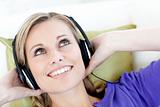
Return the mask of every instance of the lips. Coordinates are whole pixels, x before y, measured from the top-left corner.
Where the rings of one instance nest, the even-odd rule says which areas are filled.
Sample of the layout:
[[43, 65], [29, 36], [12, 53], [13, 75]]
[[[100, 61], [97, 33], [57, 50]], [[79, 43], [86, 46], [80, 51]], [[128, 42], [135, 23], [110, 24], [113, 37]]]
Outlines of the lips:
[[71, 70], [73, 66], [67, 65], [69, 66], [65, 66], [55, 70], [53, 70], [46, 75], [50, 77], [55, 77], [65, 73]]

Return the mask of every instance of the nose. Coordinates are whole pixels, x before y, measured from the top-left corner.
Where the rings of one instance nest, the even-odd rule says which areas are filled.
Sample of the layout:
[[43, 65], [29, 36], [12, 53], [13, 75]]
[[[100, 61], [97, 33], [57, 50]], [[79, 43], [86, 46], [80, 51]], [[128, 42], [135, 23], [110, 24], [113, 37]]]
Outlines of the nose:
[[50, 64], [58, 63], [63, 61], [64, 57], [62, 53], [57, 51], [55, 51], [51, 54], [50, 59]]

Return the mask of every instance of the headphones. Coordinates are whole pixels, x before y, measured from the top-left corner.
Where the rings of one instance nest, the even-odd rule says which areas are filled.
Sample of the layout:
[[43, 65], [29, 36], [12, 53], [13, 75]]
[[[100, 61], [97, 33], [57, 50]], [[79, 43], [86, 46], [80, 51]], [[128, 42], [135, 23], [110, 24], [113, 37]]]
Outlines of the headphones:
[[[34, 78], [28, 66], [29, 65], [24, 64], [26, 65], [21, 65], [18, 61], [17, 55], [16, 52], [16, 37], [15, 37], [12, 43], [13, 51], [13, 56], [16, 67], [16, 70], [18, 74], [21, 81], [29, 87], [33, 89], [39, 89], [39, 87]], [[90, 59], [93, 54], [94, 53], [93, 48], [90, 42], [85, 33], [79, 24], [71, 17], [64, 15], [67, 17], [71, 20], [78, 29], [82, 35], [85, 40], [81, 40], [80, 38], [80, 41], [79, 46], [81, 51], [82, 57], [85, 67], [87, 67], [89, 64]]]

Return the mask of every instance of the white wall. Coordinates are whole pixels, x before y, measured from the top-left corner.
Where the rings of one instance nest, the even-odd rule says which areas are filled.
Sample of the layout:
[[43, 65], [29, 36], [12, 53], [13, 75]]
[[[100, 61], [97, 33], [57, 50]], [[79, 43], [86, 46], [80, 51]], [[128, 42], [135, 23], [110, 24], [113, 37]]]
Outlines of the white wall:
[[[54, 11], [62, 13], [69, 15], [71, 15], [81, 24], [84, 29], [89, 30], [97, 30], [97, 28], [103, 28], [116, 26], [124, 24], [129, 22], [128, 14], [128, 10], [126, 8], [127, 2], [124, 1], [126, 0], [118, 0], [98, 2], [89, 3], [85, 3], [59, 6], [52, 6], [47, 4], [43, 4], [46, 6], [41, 6], [42, 4], [35, 6], [36, 2], [32, 2], [34, 3], [28, 7], [27, 6], [30, 3], [27, 3], [27, 0], [23, 0], [26, 1], [26, 6], [24, 5], [19, 5], [18, 3], [13, 3], [13, 5], [15, 4], [16, 6], [17, 7], [12, 7], [12, 4], [7, 4], [8, 8], [10, 6], [8, 9], [3, 7], [1, 11], [6, 9], [8, 11], [4, 12], [6, 13], [2, 12], [3, 14], [0, 18], [0, 36], [10, 37], [14, 37], [21, 25], [27, 17], [36, 12], [49, 11]], [[19, 0], [15, 0], [17, 1]]]
[[[13, 37], [16, 33], [23, 21], [30, 15], [35, 12], [46, 11], [54, 11], [63, 12], [69, 14], [74, 14], [80, 22], [85, 29], [92, 29], [91, 26], [95, 27], [95, 21], [94, 23], [90, 23], [91, 25], [88, 24], [88, 19], [86, 19], [86, 15], [92, 19], [97, 20], [95, 19], [100, 16], [97, 16], [100, 15], [103, 17], [104, 13], [105, 14], [109, 17], [105, 17], [108, 22], [110, 22], [107, 26], [111, 26], [115, 24], [114, 21], [118, 20], [119, 22], [118, 18], [124, 18], [123, 15], [126, 16], [124, 13], [129, 15], [131, 20], [139, 26], [137, 27], [143, 27], [160, 26], [160, 10], [159, 3], [160, 5], [160, 0], [97, 0], [85, 0], [36, 0], [0, 0], [0, 11], [1, 15], [0, 20], [0, 36], [11, 37]], [[98, 23], [102, 23], [104, 19], [104, 18], [100, 18]], [[98, 7], [98, 4], [100, 4], [100, 2], [104, 4], [101, 4], [101, 7]], [[89, 6], [95, 6], [93, 7], [88, 7], [89, 3], [92, 4]], [[96, 18], [93, 14], [93, 13], [97, 14]], [[113, 23], [112, 25], [110, 24]]]
[[129, 2], [129, 6], [128, 4], [129, 8], [127, 9], [129, 9], [132, 20], [133, 21], [139, 26], [137, 27], [145, 27], [160, 26], [160, 0], [128, 0]]
[[[106, 28], [111, 28], [116, 26], [123, 25], [129, 23], [135, 23], [138, 27], [139, 28], [156, 26], [160, 26], [160, 10], [159, 3], [160, 5], [160, 0], [99, 0], [99, 2], [96, 2], [96, 0], [90, 0], [88, 1], [93, 1], [95, 2], [90, 3], [85, 0], [70, 0], [70, 2], [69, 2], [65, 0], [32, 0], [0, 0], [0, 11], [1, 15], [0, 20], [0, 36], [7, 37], [7, 38], [14, 37], [22, 23], [27, 17], [36, 12], [47, 11], [54, 11], [62, 13], [69, 15], [72, 15], [80, 24], [84, 30], [94, 30]], [[140, 64], [135, 66], [139, 67], [138, 68], [142, 65], [147, 62], [148, 63], [153, 58], [149, 59], [148, 58], [148, 57], [153, 56], [155, 56], [155, 52], [154, 54], [149, 52], [148, 54], [141, 52], [136, 52], [135, 54], [134, 52], [135, 58], [135, 64]], [[0, 61], [0, 68], [4, 67], [3, 62], [5, 61], [1, 60]], [[5, 57], [1, 52], [0, 59], [2, 59]], [[156, 57], [158, 55], [159, 57], [159, 53], [156, 53]], [[140, 62], [142, 63], [137, 63]]]

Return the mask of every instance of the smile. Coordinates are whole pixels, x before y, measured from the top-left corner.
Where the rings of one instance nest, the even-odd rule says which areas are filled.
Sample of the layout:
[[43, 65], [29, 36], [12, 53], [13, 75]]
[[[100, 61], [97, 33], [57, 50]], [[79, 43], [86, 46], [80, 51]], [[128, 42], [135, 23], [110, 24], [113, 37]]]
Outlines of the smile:
[[71, 70], [72, 68], [72, 66], [66, 66], [64, 67], [59, 69], [51, 72], [48, 74], [48, 76], [53, 77], [60, 75]]

